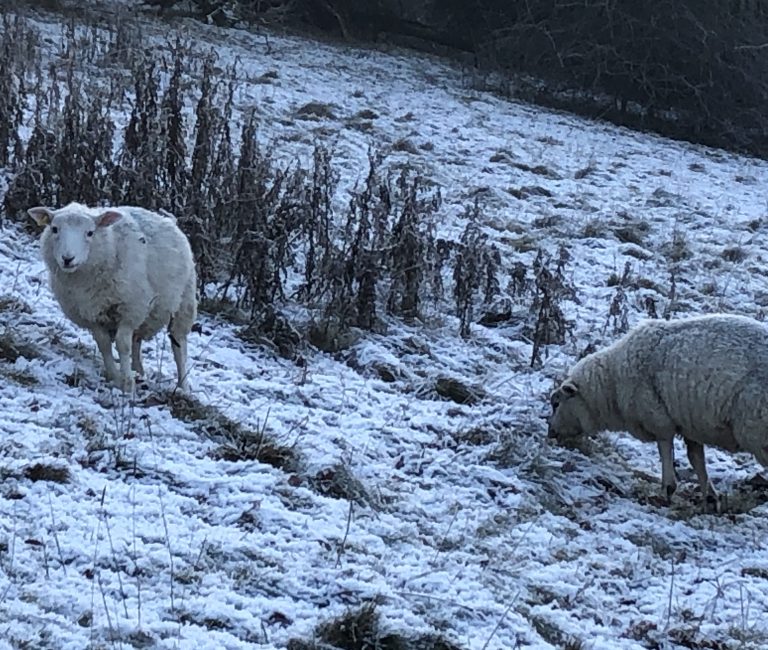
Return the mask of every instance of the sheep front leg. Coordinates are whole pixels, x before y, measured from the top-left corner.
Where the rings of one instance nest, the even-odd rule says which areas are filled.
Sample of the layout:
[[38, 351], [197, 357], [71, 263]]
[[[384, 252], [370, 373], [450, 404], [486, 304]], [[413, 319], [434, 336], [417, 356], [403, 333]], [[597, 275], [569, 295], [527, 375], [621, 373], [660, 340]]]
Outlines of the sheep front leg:
[[708, 477], [706, 465], [704, 446], [696, 441], [686, 439], [687, 454], [689, 461], [695, 472], [698, 478], [702, 496], [702, 503], [704, 511], [708, 511], [709, 504], [714, 503], [716, 513], [722, 512], [722, 504], [720, 496], [716, 491]]
[[108, 381], [115, 383], [119, 383], [119, 373], [112, 352], [112, 341], [108, 331], [100, 327], [94, 327], [91, 331], [103, 359], [106, 377]]
[[119, 361], [119, 374], [118, 387], [122, 389], [124, 393], [129, 393], [133, 392], [134, 386], [134, 379], [132, 371], [132, 345], [134, 328], [126, 325], [122, 324], [118, 326], [115, 338], [115, 345], [118, 353]]
[[662, 467], [662, 486], [663, 492], [668, 504], [671, 502], [671, 498], [676, 489], [677, 485], [674, 464], [674, 443], [673, 438], [670, 438], [657, 441]]

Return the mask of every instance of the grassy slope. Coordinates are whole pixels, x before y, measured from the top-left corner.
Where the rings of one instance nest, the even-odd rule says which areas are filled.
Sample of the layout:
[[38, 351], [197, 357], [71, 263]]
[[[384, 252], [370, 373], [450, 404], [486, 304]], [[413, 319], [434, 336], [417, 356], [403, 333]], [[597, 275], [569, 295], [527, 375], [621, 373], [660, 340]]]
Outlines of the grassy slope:
[[[582, 451], [550, 448], [544, 440], [546, 394], [555, 378], [589, 342], [605, 342], [615, 335], [609, 312], [618, 291], [610, 279], [632, 266], [615, 311], [634, 323], [652, 299], [659, 313], [727, 310], [759, 315], [768, 295], [762, 241], [765, 230], [765, 164], [510, 103], [473, 89], [469, 75], [434, 60], [273, 36], [265, 38], [183, 23], [200, 50], [215, 46], [223, 69], [238, 56], [244, 78], [235, 97], [238, 110], [259, 107], [263, 137], [282, 159], [306, 158], [317, 138], [333, 143], [343, 189], [358, 181], [370, 143], [391, 148], [391, 162], [409, 161], [442, 186], [442, 234], [455, 237], [463, 229], [463, 209], [477, 194], [483, 198], [483, 226], [507, 260], [531, 267], [538, 246], [553, 253], [563, 243], [569, 252], [568, 274], [578, 296], [564, 305], [575, 326], [572, 341], [550, 348], [541, 370], [529, 370], [530, 344], [511, 330], [474, 327], [471, 340], [458, 340], [456, 319], [437, 312], [420, 328], [392, 322], [386, 335], [367, 336], [356, 345], [356, 367], [318, 352], [304, 370], [241, 342], [227, 324], [205, 315], [202, 333], [192, 341], [195, 396], [244, 428], [164, 403], [157, 374], [133, 406], [103, 388], [94, 344], [62, 318], [46, 288], [34, 241], [11, 225], [0, 241], [0, 266], [5, 286], [0, 325], [22, 356], [1, 364], [0, 643], [13, 647], [284, 647], [290, 638], [309, 638], [316, 624], [371, 599], [379, 600], [384, 628], [410, 634], [436, 632], [466, 648], [557, 647], [765, 647], [768, 577], [766, 506], [746, 481], [758, 470], [751, 458], [709, 452], [713, 479], [731, 494], [732, 515], [716, 517], [695, 512], [692, 474], [682, 465], [680, 493], [671, 509], [656, 504], [659, 468], [655, 449], [620, 436], [606, 436]], [[434, 381], [445, 376], [485, 388], [486, 398], [472, 408], [437, 399]], [[271, 439], [296, 453], [296, 465], [273, 467], [243, 453], [265, 427]], [[182, 25], [142, 19], [126, 25], [129, 41], [158, 47]], [[168, 349], [159, 339], [147, 365], [166, 381], [172, 374]], [[299, 110], [311, 101], [327, 106], [326, 117], [305, 119]], [[394, 370], [395, 382], [382, 382], [373, 368], [382, 362]], [[38, 25], [55, 43], [56, 16], [47, 16]], [[237, 447], [234, 461], [222, 450]]]

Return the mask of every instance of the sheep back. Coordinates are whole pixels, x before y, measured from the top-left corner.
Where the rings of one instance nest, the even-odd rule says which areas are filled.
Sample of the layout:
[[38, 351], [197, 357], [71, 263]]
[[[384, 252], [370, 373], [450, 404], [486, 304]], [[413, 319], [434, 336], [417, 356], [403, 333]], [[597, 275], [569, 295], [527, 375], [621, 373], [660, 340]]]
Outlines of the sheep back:
[[151, 338], [168, 324], [170, 316], [178, 315], [189, 320], [190, 327], [196, 315], [196, 275], [193, 257], [189, 241], [176, 224], [175, 218], [159, 215], [140, 208], [129, 208], [128, 212], [138, 225], [147, 253], [146, 275], [153, 294], [149, 313], [138, 330], [138, 335], [145, 340]]
[[614, 344], [577, 362], [568, 378], [577, 386], [596, 430], [626, 431], [645, 441], [666, 439], [677, 433], [704, 445], [714, 445], [731, 451], [744, 450], [752, 452], [766, 465], [768, 437], [768, 395], [764, 388], [768, 379], [768, 330], [756, 320], [734, 315], [717, 314], [670, 321], [646, 320]]

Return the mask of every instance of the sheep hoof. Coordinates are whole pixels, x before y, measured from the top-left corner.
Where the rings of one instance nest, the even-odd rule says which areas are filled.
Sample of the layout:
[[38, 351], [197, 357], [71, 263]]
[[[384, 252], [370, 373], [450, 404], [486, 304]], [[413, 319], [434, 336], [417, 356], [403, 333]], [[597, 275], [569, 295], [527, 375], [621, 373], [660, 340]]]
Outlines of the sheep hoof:
[[113, 382], [119, 390], [120, 389], [124, 393], [129, 395], [133, 393], [135, 389], [135, 382], [134, 378], [131, 374], [130, 376], [117, 378], [117, 380]]
[[672, 497], [676, 490], [677, 485], [673, 483], [669, 485], [664, 486], [664, 499], [667, 506], [670, 506], [672, 501]]
[[716, 514], [723, 514], [727, 508], [727, 501], [724, 496], [722, 496], [714, 492], [708, 492], [702, 501], [702, 504], [704, 513], [708, 513], [712, 512]]

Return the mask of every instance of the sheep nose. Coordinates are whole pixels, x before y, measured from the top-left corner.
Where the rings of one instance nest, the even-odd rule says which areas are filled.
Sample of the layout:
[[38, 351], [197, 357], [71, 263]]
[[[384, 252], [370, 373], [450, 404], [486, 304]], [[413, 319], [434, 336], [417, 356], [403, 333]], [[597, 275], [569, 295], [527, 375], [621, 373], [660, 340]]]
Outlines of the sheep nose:
[[62, 261], [65, 267], [66, 267], [70, 266], [74, 259], [74, 256], [62, 256]]

